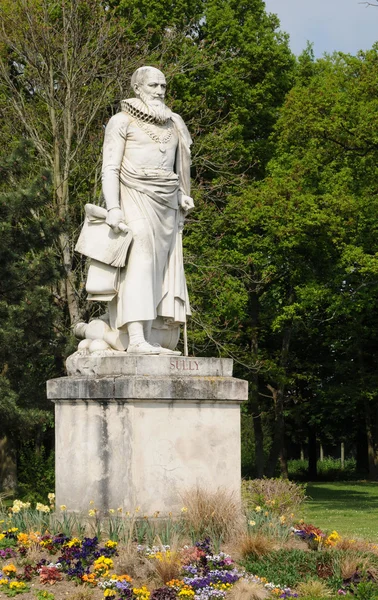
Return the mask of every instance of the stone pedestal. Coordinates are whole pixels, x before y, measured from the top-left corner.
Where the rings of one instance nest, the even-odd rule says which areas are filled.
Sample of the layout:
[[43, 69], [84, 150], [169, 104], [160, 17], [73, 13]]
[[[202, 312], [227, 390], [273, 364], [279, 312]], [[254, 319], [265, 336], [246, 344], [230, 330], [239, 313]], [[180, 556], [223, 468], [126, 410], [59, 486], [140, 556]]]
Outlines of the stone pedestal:
[[56, 452], [56, 505], [65, 504], [69, 510], [88, 512], [92, 499], [96, 508], [104, 510], [121, 508], [132, 511], [138, 506], [143, 514], [178, 512], [182, 506], [180, 495], [185, 490], [198, 486], [214, 491], [219, 487], [234, 492], [236, 499], [240, 493], [240, 404], [247, 399], [247, 382], [232, 377], [232, 359], [148, 356], [83, 356], [77, 353], [66, 361], [69, 377], [47, 381], [47, 395], [55, 404]]

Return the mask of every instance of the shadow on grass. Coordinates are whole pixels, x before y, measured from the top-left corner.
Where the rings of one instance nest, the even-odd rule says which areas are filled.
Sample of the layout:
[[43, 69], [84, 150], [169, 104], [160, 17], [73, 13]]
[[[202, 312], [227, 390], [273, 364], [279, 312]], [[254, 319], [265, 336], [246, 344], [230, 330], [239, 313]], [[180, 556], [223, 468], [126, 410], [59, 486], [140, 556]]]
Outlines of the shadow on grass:
[[378, 509], [378, 484], [373, 482], [351, 482], [326, 483], [310, 483], [307, 485], [306, 492], [309, 504], [315, 503], [320, 504], [326, 509], [337, 510], [374, 510]]

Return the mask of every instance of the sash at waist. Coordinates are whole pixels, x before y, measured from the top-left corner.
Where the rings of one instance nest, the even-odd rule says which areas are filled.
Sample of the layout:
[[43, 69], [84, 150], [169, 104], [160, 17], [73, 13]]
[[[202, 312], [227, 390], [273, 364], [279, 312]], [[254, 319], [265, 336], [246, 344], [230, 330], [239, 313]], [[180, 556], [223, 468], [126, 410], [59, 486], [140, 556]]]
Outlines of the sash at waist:
[[178, 195], [179, 185], [178, 174], [167, 171], [166, 176], [162, 169], [149, 169], [145, 171], [134, 172], [129, 169], [123, 163], [120, 173], [120, 180], [123, 185], [147, 195], [159, 203], [174, 209], [178, 210]]

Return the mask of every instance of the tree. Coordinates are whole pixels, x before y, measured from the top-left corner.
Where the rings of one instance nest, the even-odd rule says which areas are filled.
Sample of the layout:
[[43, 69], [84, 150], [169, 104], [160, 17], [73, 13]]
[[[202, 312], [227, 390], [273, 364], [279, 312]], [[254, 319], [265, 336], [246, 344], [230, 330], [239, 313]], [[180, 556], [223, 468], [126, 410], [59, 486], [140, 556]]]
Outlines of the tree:
[[73, 186], [83, 179], [84, 156], [93, 174], [99, 161], [102, 125], [105, 115], [126, 85], [143, 52], [143, 44], [132, 48], [126, 39], [122, 29], [105, 5], [94, 0], [18, 0], [14, 1], [3, 0], [0, 4], [0, 74], [2, 88], [4, 92], [3, 115], [12, 119], [13, 134], [26, 135], [33, 143], [43, 163], [52, 173], [53, 212], [60, 218], [61, 230], [57, 245], [65, 272], [58, 291], [63, 307], [67, 307], [71, 324], [78, 322], [80, 315], [80, 302], [79, 283], [75, 276], [71, 227], [77, 227], [77, 214], [80, 210], [75, 197], [77, 193]]
[[[15, 459], [23, 444], [31, 442], [33, 447], [39, 448], [46, 444], [51, 448], [51, 437], [52, 409], [47, 402], [45, 392], [45, 379], [60, 374], [62, 367], [62, 357], [67, 340], [59, 325], [61, 319], [51, 289], [61, 276], [51, 247], [58, 234], [57, 220], [52, 221], [49, 206], [51, 199], [51, 179], [48, 171], [39, 168], [32, 145], [22, 141], [11, 155], [0, 159], [1, 184], [0, 189], [1, 232], [0, 239], [0, 313], [2, 326], [0, 332], [0, 408], [2, 416], [0, 424], [1, 452], [9, 457], [13, 455]], [[12, 465], [12, 460], [1, 476], [6, 480]]]
[[[237, 248], [245, 246], [254, 274], [261, 263], [269, 267], [270, 278], [259, 296], [261, 356], [273, 358], [273, 364], [258, 378], [277, 390], [283, 389], [283, 403], [276, 397], [275, 435], [279, 435], [278, 445], [282, 443], [282, 415], [293, 422], [298, 413], [292, 406], [293, 399], [307, 407], [302, 414], [303, 419], [329, 436], [342, 440], [352, 435], [356, 441], [361, 435], [361, 423], [365, 423], [365, 434], [368, 445], [371, 477], [375, 477], [377, 470], [377, 425], [375, 417], [377, 402], [377, 379], [374, 364], [376, 359], [377, 279], [378, 253], [376, 233], [377, 195], [377, 113], [376, 90], [378, 55], [376, 45], [371, 51], [359, 53], [356, 57], [339, 54], [322, 59], [300, 71], [298, 82], [287, 96], [277, 127], [276, 157], [269, 165], [270, 175], [258, 189], [252, 189], [238, 200], [241, 207], [247, 201], [242, 232], [238, 235]], [[288, 352], [284, 351], [288, 337], [290, 341]], [[282, 348], [277, 355], [277, 342]]]
[[[243, 5], [233, 0], [217, 0], [178, 2], [173, 7], [165, 0], [160, 0], [153, 4], [124, 1], [104, 4], [89, 0], [0, 0], [0, 110], [5, 117], [1, 134], [3, 145], [15, 148], [20, 137], [25, 136], [34, 144], [36, 165], [46, 167], [51, 172], [52, 186], [51, 199], [46, 208], [52, 223], [57, 218], [59, 235], [53, 239], [57, 271], [61, 281], [51, 280], [54, 300], [65, 314], [63, 325], [57, 317], [56, 325], [64, 331], [88, 310], [81, 294], [84, 275], [81, 261], [72, 254], [81, 218], [81, 205], [99, 195], [99, 162], [103, 125], [127, 90], [131, 71], [146, 62], [161, 68], [167, 74], [170, 91], [169, 105], [184, 117], [194, 136], [193, 158], [194, 190], [198, 208], [186, 225], [187, 268], [195, 311], [191, 339], [197, 353], [208, 353], [224, 342], [216, 340], [218, 311], [210, 318], [206, 301], [209, 292], [214, 289], [212, 278], [212, 234], [217, 240], [224, 230], [229, 195], [238, 193], [246, 183], [262, 178], [273, 151], [273, 144], [270, 138], [282, 102], [293, 81], [294, 58], [289, 50], [287, 36], [279, 32], [277, 18], [266, 14], [262, 0]], [[246, 353], [239, 353], [237, 338], [227, 340], [220, 352], [231, 352], [241, 363]], [[228, 294], [244, 286], [234, 278], [227, 278]]]

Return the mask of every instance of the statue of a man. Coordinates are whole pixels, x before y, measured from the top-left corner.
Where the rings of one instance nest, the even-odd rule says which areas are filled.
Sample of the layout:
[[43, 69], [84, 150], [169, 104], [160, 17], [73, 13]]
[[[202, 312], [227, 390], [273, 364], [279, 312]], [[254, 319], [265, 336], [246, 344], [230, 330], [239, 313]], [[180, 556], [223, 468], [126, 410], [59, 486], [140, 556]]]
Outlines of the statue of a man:
[[128, 339], [127, 352], [133, 354], [174, 354], [172, 343], [166, 344], [170, 349], [155, 343], [152, 328], [168, 329], [184, 323], [190, 311], [182, 258], [181, 231], [185, 215], [194, 207], [190, 192], [190, 135], [181, 117], [170, 110], [165, 104], [166, 81], [163, 73], [155, 68], [146, 66], [138, 69], [132, 76], [131, 83], [136, 97], [121, 101], [121, 111], [110, 119], [106, 128], [103, 152], [102, 183], [107, 212], [106, 222], [117, 234], [125, 224], [132, 233], [132, 241], [128, 253], [126, 267], [120, 269], [118, 293], [109, 304], [108, 322], [111, 332], [119, 331], [118, 339]]

